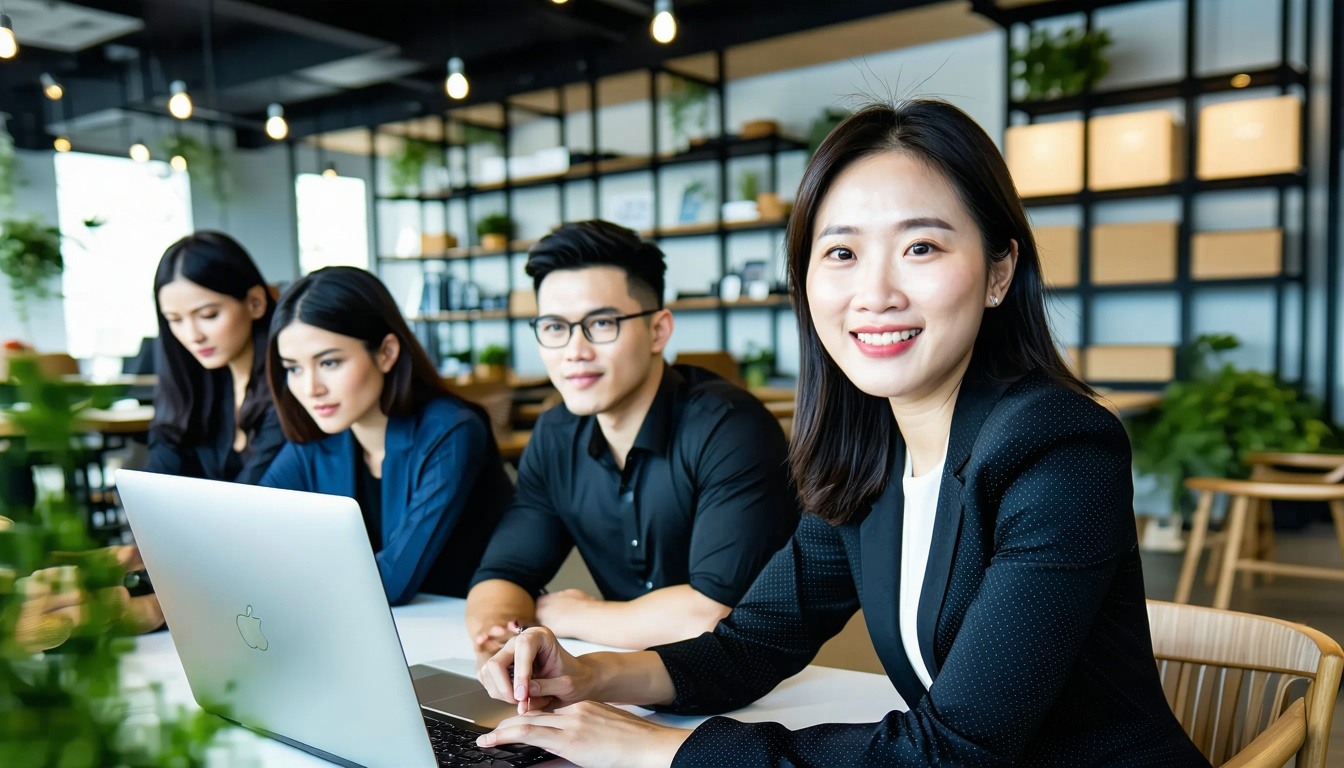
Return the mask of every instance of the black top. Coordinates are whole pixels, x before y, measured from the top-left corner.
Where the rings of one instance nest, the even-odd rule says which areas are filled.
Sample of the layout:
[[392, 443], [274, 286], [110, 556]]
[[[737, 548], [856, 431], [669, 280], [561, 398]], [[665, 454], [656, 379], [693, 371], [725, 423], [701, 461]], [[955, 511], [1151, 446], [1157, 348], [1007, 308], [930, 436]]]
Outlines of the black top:
[[363, 448], [354, 440], [355, 455], [353, 456], [356, 469], [355, 499], [360, 507], [372, 549], [375, 554], [382, 550], [382, 538], [381, 523], [382, 519], [381, 482], [380, 478], [374, 477], [363, 457]]
[[285, 442], [284, 435], [272, 402], [268, 399], [260, 426], [241, 453], [233, 451], [235, 431], [232, 375], [227, 368], [206, 371], [200, 401], [207, 409], [207, 432], [198, 443], [190, 444], [175, 443], [156, 425], [149, 430], [149, 456], [145, 470], [167, 474], [252, 484], [257, 484]]
[[676, 688], [670, 710], [685, 714], [712, 714], [743, 707], [803, 668], [859, 608], [891, 683], [911, 707], [874, 723], [821, 725], [793, 732], [776, 723], [742, 723], [717, 716], [700, 725], [678, 751], [674, 766], [717, 765], [725, 753], [738, 765], [853, 765], [1208, 766], [1166, 703], [1154, 661], [1133, 515], [1130, 447], [1121, 423], [1101, 406], [1035, 372], [1012, 383], [966, 379], [956, 401], [917, 623], [920, 652], [935, 682], [927, 691], [910, 666], [898, 628], [904, 498], [900, 474], [894, 474], [872, 509], [837, 527], [805, 514], [792, 541], [775, 556], [747, 595], [715, 631], [685, 642], [656, 647]]
[[563, 407], [552, 408], [540, 417], [521, 460], [516, 496], [485, 553], [472, 585], [491, 578], [508, 580], [536, 594], [553, 576], [576, 544], [605, 599], [628, 600], [664, 587], [686, 584], [719, 603], [732, 607], [745, 592], [767, 560], [790, 537], [798, 521], [797, 504], [786, 473], [786, 441], [777, 421], [755, 397], [710, 372], [687, 366], [667, 366], [657, 393], [622, 470], [618, 468], [594, 416], [576, 417]]

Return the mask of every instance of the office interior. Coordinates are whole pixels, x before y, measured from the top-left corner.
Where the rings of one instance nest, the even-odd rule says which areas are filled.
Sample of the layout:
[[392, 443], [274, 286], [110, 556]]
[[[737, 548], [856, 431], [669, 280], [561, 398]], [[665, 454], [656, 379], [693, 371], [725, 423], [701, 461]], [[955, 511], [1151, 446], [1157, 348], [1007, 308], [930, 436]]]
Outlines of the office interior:
[[[82, 473], [84, 520], [100, 543], [133, 540], [110, 487], [113, 468], [141, 464], [153, 397], [154, 271], [165, 246], [195, 230], [222, 230], [242, 243], [277, 292], [322, 266], [357, 265], [384, 281], [445, 382], [486, 407], [505, 460], [516, 466], [540, 414], [559, 403], [527, 321], [537, 314], [527, 250], [560, 222], [607, 218], [658, 244], [667, 258], [665, 302], [677, 321], [665, 359], [706, 367], [755, 393], [790, 432], [801, 360], [783, 253], [791, 205], [813, 149], [840, 119], [865, 103], [931, 95], [967, 111], [1003, 150], [1041, 250], [1051, 328], [1068, 362], [1135, 431], [1184, 402], [1192, 452], [1235, 443], [1220, 479], [1253, 477], [1279, 484], [1337, 484], [1344, 468], [1344, 315], [1340, 161], [1344, 150], [1343, 9], [1328, 0], [784, 0], [510, 0], [369, 5], [265, 0], [0, 0], [0, 256], [26, 247], [2, 236], [27, 221], [59, 230], [63, 269], [27, 293], [0, 275], [0, 334], [11, 357], [39, 353], [53, 375], [118, 388], [79, 440], [97, 457]], [[1179, 493], [1136, 436], [1135, 510], [1149, 599], [1227, 608], [1307, 625], [1344, 642], [1344, 616], [1334, 584], [1344, 576], [1344, 505], [1215, 491]], [[882, 675], [860, 616], [816, 658], [816, 665]], [[1344, 708], [1324, 720], [1328, 765], [1344, 765]], [[1259, 408], [1266, 398], [1293, 400], [1290, 417], [1257, 424], [1237, 410]], [[580, 558], [572, 555], [552, 586], [594, 588]], [[1231, 510], [1246, 507], [1245, 541], [1227, 543]], [[1228, 393], [1211, 408], [1197, 396], [1221, 376]], [[1328, 424], [1329, 438], [1303, 441], [1306, 420]]]

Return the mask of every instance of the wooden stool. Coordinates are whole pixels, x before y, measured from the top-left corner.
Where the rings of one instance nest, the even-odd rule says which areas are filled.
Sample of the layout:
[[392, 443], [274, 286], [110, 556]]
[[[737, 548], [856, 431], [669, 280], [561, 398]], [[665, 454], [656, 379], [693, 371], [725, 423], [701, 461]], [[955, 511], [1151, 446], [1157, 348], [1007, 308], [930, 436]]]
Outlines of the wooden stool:
[[1304, 482], [1276, 482], [1203, 477], [1188, 479], [1184, 485], [1200, 494], [1187, 549], [1175, 595], [1175, 602], [1187, 602], [1200, 555], [1208, 535], [1208, 525], [1214, 494], [1226, 494], [1230, 500], [1213, 607], [1226, 609], [1230, 603], [1233, 581], [1237, 572], [1276, 574], [1344, 581], [1344, 568], [1330, 568], [1273, 562], [1262, 558], [1254, 546], [1247, 548], [1247, 527], [1252, 511], [1275, 500], [1321, 502], [1329, 504], [1341, 550], [1344, 555], [1344, 485]]

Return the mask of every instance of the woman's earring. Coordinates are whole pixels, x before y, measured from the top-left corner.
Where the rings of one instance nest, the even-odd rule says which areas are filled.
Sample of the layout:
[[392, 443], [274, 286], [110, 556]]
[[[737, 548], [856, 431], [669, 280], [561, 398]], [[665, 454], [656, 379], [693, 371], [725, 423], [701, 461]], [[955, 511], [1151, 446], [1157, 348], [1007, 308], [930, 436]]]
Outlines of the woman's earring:
[[995, 295], [991, 295], [989, 298], [991, 305], [996, 307], [999, 303], [999, 298]]

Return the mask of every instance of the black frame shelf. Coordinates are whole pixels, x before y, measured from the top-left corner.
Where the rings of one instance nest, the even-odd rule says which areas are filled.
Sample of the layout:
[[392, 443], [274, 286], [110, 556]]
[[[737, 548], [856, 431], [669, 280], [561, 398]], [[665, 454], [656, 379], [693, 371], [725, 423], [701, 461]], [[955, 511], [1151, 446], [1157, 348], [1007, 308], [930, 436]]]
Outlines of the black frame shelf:
[[[1280, 64], [1268, 68], [1232, 71], [1114, 89], [1088, 92], [1054, 99], [1010, 101], [1007, 109], [1034, 117], [1183, 98], [1189, 92], [1204, 94], [1271, 87], [1308, 86], [1308, 74], [1304, 69], [1292, 64]], [[1249, 79], [1244, 85], [1234, 85], [1232, 78], [1244, 75]]]
[[[1077, 207], [1079, 284], [1047, 288], [1051, 296], [1079, 301], [1079, 349], [1098, 345], [1093, 326], [1094, 302], [1103, 296], [1147, 293], [1176, 295], [1180, 303], [1176, 346], [1184, 348], [1194, 340], [1194, 298], [1212, 291], [1254, 288], [1269, 291], [1273, 302], [1273, 365], [1280, 377], [1305, 382], [1312, 338], [1308, 284], [1308, 237], [1312, 230], [1312, 206], [1303, 199], [1290, 216], [1289, 193], [1307, 196], [1311, 184], [1305, 160], [1311, 156], [1309, 127], [1312, 123], [1311, 76], [1306, 63], [1314, 61], [1311, 0], [1279, 0], [1278, 62], [1222, 72], [1198, 72], [1199, 0], [1181, 0], [1184, 38], [1179, 77], [1045, 100], [1015, 100], [1011, 61], [1012, 31], [1063, 16], [1077, 16], [1083, 29], [1094, 30], [1096, 12], [1109, 7], [1144, 3], [1149, 0], [1053, 0], [1001, 9], [994, 0], [972, 0], [973, 9], [1001, 25], [1010, 36], [1005, 64], [1006, 124], [1031, 123], [1049, 114], [1080, 113], [1085, 124], [1098, 109], [1165, 101], [1180, 101], [1184, 112], [1182, 178], [1169, 184], [1113, 190], [1084, 189], [1076, 193], [1023, 198], [1026, 208]], [[1207, 180], [1196, 178], [1200, 110], [1205, 94], [1266, 89], [1282, 94], [1296, 93], [1302, 96], [1299, 171], [1249, 177]], [[1278, 275], [1237, 278], [1200, 278], [1192, 274], [1195, 202], [1206, 194], [1266, 190], [1275, 194], [1274, 226], [1280, 231], [1282, 258]], [[1172, 197], [1178, 202], [1175, 280], [1160, 282], [1096, 284], [1091, 281], [1092, 233], [1097, 207], [1108, 202]], [[1289, 324], [1296, 325], [1295, 376], [1286, 369]], [[1153, 382], [1092, 382], [1122, 389], [1153, 388]], [[1083, 131], [1083, 178], [1087, 178], [1090, 131]], [[1178, 354], [1175, 373], [1178, 379], [1189, 375], [1187, 356]], [[1300, 317], [1290, 322], [1289, 291], [1296, 293]], [[1326, 346], [1334, 347], [1335, 329], [1326, 328]], [[1293, 44], [1299, 45], [1300, 61], [1294, 61]], [[1334, 222], [1325, 224], [1333, 232]]]

